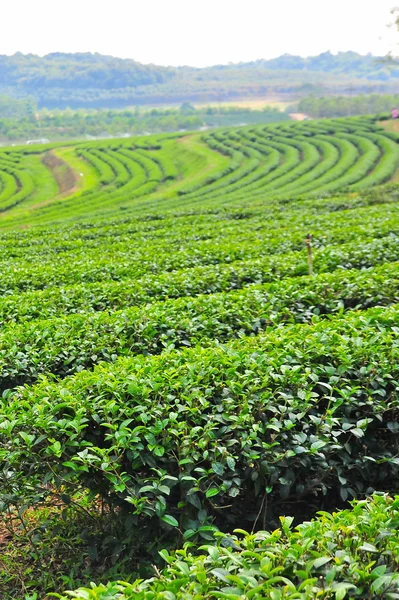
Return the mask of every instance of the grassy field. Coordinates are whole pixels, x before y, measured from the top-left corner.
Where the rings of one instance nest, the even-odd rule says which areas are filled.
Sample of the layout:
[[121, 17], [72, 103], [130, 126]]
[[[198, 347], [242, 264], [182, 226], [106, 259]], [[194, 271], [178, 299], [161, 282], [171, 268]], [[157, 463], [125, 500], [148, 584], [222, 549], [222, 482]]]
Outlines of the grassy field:
[[219, 103], [208, 104], [200, 103], [194, 103], [195, 107], [200, 108], [204, 106], [211, 106], [216, 107], [220, 106], [227, 107], [239, 107], [255, 109], [261, 109], [265, 107], [274, 107], [283, 110], [289, 106], [294, 103], [294, 99], [292, 102], [284, 101], [271, 97], [265, 96], [267, 97], [254, 99], [255, 98], [240, 99], [232, 101], [222, 101]]
[[[245, 98], [235, 99], [230, 101], [222, 100], [219, 102], [215, 101], [207, 102], [193, 102], [192, 105], [197, 109], [212, 107], [215, 108], [220, 107], [236, 107], [256, 109], [261, 109], [265, 107], [275, 107], [282, 110], [296, 102], [298, 102], [298, 98], [296, 98], [291, 101], [283, 100], [274, 96], [265, 96], [258, 98]], [[140, 106], [140, 110], [143, 112], [148, 112], [156, 108], [161, 108], [165, 109], [170, 108], [178, 108], [181, 106], [181, 102], [179, 103], [169, 103], [151, 104]], [[136, 106], [131, 106], [126, 108], [133, 111]]]
[[399, 594], [398, 558], [399, 486], [399, 379], [397, 330], [399, 319], [398, 133], [371, 117], [255, 126], [70, 144], [5, 148], [0, 151], [0, 290], [0, 598], [7, 600], [47, 600], [52, 597], [97, 600], [234, 598], [238, 599], [397, 598]]

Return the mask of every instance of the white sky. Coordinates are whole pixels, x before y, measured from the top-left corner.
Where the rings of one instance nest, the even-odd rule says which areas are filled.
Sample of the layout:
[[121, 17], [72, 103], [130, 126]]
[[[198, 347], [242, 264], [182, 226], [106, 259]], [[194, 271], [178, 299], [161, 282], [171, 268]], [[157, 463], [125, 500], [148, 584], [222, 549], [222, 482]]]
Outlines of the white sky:
[[393, 20], [389, 10], [395, 5], [395, 0], [200, 0], [27, 0], [0, 0], [1, 33], [0, 38], [0, 54], [12, 54], [18, 51], [43, 55], [50, 52], [97, 52], [137, 60], [145, 63], [204, 66], [213, 64], [254, 60], [258, 58], [270, 58], [286, 53], [308, 56], [329, 50], [333, 52], [349, 50], [384, 55], [399, 42], [399, 34], [387, 28], [387, 24]]

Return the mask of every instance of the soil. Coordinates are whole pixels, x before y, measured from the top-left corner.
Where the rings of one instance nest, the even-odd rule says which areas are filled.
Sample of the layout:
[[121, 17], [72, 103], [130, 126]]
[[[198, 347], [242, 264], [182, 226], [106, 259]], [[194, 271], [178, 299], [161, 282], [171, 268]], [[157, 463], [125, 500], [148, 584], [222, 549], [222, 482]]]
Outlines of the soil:
[[51, 170], [59, 188], [59, 196], [63, 197], [67, 195], [70, 195], [76, 192], [78, 188], [78, 183], [79, 179], [77, 173], [64, 161], [56, 155], [52, 151], [48, 151], [43, 155], [42, 162]]

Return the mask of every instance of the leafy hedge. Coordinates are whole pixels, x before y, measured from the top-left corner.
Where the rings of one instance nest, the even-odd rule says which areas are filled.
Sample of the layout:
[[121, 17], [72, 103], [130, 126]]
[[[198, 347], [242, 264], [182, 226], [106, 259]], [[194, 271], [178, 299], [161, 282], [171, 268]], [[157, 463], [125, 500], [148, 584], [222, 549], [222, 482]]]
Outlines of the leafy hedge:
[[[349, 309], [364, 309], [374, 305], [388, 305], [399, 301], [399, 269], [397, 265], [362, 272], [340, 272], [334, 276], [329, 275], [320, 278], [290, 279], [274, 284], [255, 286], [220, 294], [215, 294], [164, 301], [111, 313], [99, 312], [93, 314], [71, 315], [40, 321], [35, 320], [18, 325], [11, 324], [5, 327], [0, 335], [0, 390], [35, 381], [41, 374], [50, 373], [64, 377], [103, 361], [112, 362], [119, 356], [130, 354], [158, 354], [166, 349], [209, 344], [216, 340], [223, 342], [233, 338], [257, 334], [269, 327], [281, 324], [304, 323], [319, 315], [340, 314]], [[18, 309], [23, 311], [24, 303], [20, 301]], [[89, 301], [84, 295], [87, 310]], [[131, 293], [138, 286], [130, 286]]]
[[325, 512], [310, 522], [305, 522], [292, 530], [292, 518], [281, 516], [281, 527], [273, 532], [263, 531], [251, 534], [238, 530], [235, 535], [217, 534], [217, 545], [203, 546], [197, 550], [189, 545], [172, 555], [165, 551], [160, 552], [167, 565], [157, 576], [147, 580], [137, 580], [131, 583], [117, 582], [77, 590], [54, 596], [63, 600], [77, 599], [84, 600], [192, 600], [222, 598], [226, 600], [269, 598], [273, 600], [291, 599], [308, 600], [319, 598], [341, 600], [347, 598], [393, 600], [399, 598], [399, 495], [394, 498], [375, 495], [370, 500], [353, 503], [353, 509], [330, 514]]
[[31, 504], [61, 485], [72, 493], [80, 486], [100, 495], [113, 506], [122, 508], [121, 518], [130, 513], [129, 522], [139, 537], [155, 539], [165, 527], [178, 527], [187, 540], [205, 534], [210, 523], [225, 527], [258, 523], [275, 523], [277, 516], [294, 505], [296, 512], [306, 512], [378, 489], [394, 489], [399, 483], [399, 449], [397, 417], [398, 342], [396, 331], [399, 307], [376, 309], [313, 325], [305, 325], [224, 346], [165, 353], [159, 356], [130, 358], [96, 368], [93, 373], [83, 372], [59, 384], [46, 382], [5, 395], [0, 407], [0, 456], [2, 476], [0, 499], [4, 505]]

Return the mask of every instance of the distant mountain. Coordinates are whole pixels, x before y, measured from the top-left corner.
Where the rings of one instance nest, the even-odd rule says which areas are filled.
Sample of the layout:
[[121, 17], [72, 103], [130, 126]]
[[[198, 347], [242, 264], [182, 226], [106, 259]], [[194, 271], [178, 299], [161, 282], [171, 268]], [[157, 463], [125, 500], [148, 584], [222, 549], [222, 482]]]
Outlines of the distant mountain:
[[175, 69], [150, 65], [144, 65], [133, 60], [116, 58], [99, 54], [83, 53], [70, 54], [60, 53], [54, 53], [41, 57], [30, 54], [18, 53], [12, 56], [0, 56], [0, 86], [11, 87], [16, 87], [33, 93], [40, 89], [47, 88], [83, 89], [87, 88], [102, 89], [116, 89], [128, 87], [135, 87], [162, 83], [175, 76]]
[[133, 60], [88, 53], [54, 53], [41, 57], [35, 55], [18, 53], [12, 56], [0, 56], [0, 95], [7, 95], [19, 98], [30, 96], [42, 107], [56, 108], [101, 107], [115, 108], [136, 104], [147, 104], [178, 103], [186, 101], [218, 102], [243, 97], [297, 97], [308, 93], [389, 92], [395, 91], [399, 80], [399, 66], [388, 64], [382, 57], [363, 56], [353, 52], [342, 52], [335, 55], [327, 52], [314, 57], [303, 58], [298, 56], [284, 55], [274, 59], [216, 66], [203, 68], [144, 65]]
[[398, 78], [399, 74], [399, 66], [392, 70], [393, 64], [389, 62], [383, 57], [376, 57], [370, 54], [366, 55], [361, 55], [355, 52], [350, 51], [346, 52], [339, 52], [336, 56], [330, 52], [326, 52], [316, 56], [306, 58], [288, 54], [269, 60], [259, 60], [247, 63], [242, 63], [234, 66], [241, 68], [262, 68], [275, 71], [288, 71], [317, 72], [330, 73], [340, 75], [348, 75], [349, 77], [375, 79], [383, 81], [392, 78]]

